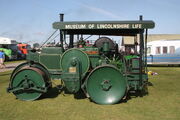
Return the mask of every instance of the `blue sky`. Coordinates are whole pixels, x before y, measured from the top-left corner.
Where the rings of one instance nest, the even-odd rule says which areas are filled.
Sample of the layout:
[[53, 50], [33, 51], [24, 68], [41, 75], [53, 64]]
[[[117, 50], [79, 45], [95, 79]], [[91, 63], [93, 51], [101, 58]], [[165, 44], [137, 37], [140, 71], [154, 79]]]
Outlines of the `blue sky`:
[[145, 20], [151, 20], [155, 21], [156, 25], [155, 29], [149, 31], [150, 34], [180, 34], [180, 0], [0, 0], [0, 37], [9, 37], [17, 40], [23, 42], [31, 42], [29, 43], [37, 42], [41, 43], [42, 41], [47, 39], [54, 30], [52, 28], [52, 23], [59, 20], [59, 16], [58, 14], [63, 12], [65, 15], [65, 21], [83, 21], [118, 20], [137, 20], [139, 17], [139, 15], [143, 15]]

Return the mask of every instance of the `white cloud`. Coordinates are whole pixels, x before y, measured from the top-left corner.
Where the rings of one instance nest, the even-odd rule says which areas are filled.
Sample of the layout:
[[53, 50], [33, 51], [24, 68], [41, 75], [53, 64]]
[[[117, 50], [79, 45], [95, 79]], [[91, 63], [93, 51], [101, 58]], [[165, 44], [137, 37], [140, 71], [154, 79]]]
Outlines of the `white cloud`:
[[98, 8], [92, 6], [84, 5], [86, 4], [81, 4], [82, 7], [83, 5], [83, 7], [92, 11], [96, 13], [103, 14], [101, 15], [106, 15], [113, 18], [118, 19], [120, 19], [120, 16], [114, 14], [109, 11], [108, 11], [104, 9]]
[[33, 34], [37, 35], [42, 36], [45, 34], [42, 32], [37, 32]]

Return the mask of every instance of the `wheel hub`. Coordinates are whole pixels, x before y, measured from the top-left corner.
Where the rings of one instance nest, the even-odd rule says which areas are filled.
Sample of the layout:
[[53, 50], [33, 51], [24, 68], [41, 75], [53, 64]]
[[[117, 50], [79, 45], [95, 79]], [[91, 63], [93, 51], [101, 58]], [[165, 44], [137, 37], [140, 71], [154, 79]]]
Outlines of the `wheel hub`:
[[109, 80], [104, 80], [101, 84], [102, 90], [106, 91], [111, 90], [109, 89], [113, 86], [111, 85]]

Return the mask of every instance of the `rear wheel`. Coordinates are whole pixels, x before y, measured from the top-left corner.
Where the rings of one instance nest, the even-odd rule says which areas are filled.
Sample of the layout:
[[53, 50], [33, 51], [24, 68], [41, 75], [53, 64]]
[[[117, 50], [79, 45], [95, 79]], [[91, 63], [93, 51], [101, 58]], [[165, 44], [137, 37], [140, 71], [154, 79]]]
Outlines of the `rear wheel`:
[[39, 98], [43, 93], [47, 92], [47, 88], [46, 84], [47, 78], [45, 72], [44, 72], [38, 68], [30, 67], [22, 69], [21, 70], [14, 74], [12, 78], [11, 79], [10, 87], [8, 91], [13, 93], [18, 99], [23, 100], [29, 101], [31, 100], [35, 100]]
[[88, 94], [93, 101], [99, 104], [114, 104], [118, 102], [124, 97], [126, 90], [126, 82], [125, 78], [120, 72], [117, 68], [110, 66], [100, 66], [102, 67], [98, 67], [93, 70], [87, 78], [86, 85], [86, 89]]

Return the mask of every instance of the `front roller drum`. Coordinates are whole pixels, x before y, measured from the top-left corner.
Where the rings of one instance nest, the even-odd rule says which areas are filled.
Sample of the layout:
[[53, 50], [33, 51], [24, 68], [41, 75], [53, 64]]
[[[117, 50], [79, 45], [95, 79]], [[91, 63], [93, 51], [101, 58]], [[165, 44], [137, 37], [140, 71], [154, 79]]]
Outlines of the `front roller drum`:
[[48, 86], [47, 87], [48, 78], [45, 73], [41, 69], [33, 67], [28, 67], [23, 69], [22, 69], [16, 73], [15, 73], [11, 79], [10, 88], [9, 86], [8, 92], [12, 92], [18, 99], [28, 101], [35, 100], [39, 98], [43, 93], [47, 92]]
[[105, 65], [107, 66], [101, 66], [96, 68], [91, 72], [87, 78], [85, 85], [86, 87], [87, 93], [89, 96], [91, 100], [99, 104], [114, 104], [120, 101], [124, 96], [126, 91], [127, 86], [126, 84], [126, 80], [122, 73], [116, 68], [113, 66]]

